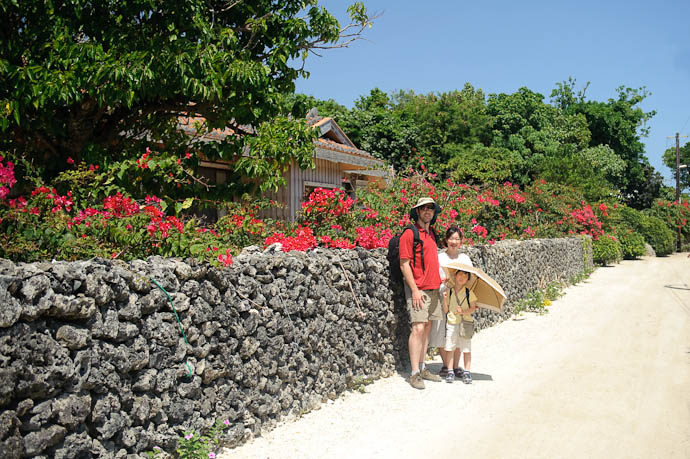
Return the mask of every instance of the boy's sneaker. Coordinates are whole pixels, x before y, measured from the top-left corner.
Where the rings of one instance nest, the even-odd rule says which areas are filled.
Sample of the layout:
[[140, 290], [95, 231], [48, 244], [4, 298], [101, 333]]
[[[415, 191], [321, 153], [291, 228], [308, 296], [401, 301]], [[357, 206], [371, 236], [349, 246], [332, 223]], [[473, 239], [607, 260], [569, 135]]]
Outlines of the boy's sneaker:
[[447, 383], [451, 383], [454, 382], [455, 378], [455, 374], [453, 370], [451, 369], [452, 370], [447, 370], [446, 377], [445, 375], [445, 380]]
[[411, 386], [417, 389], [424, 389], [425, 387], [424, 383], [420, 374], [421, 373], [418, 373], [411, 375], [409, 381]]
[[449, 370], [447, 367], [443, 366], [442, 366], [440, 371], [439, 373], [439, 377], [444, 378], [446, 377]]
[[442, 378], [435, 374], [431, 373], [427, 367], [423, 367], [425, 368], [420, 372], [421, 378], [427, 380], [436, 382], [440, 382]]
[[462, 378], [463, 383], [468, 384], [472, 384], [472, 377], [470, 372], [468, 371], [464, 371]]

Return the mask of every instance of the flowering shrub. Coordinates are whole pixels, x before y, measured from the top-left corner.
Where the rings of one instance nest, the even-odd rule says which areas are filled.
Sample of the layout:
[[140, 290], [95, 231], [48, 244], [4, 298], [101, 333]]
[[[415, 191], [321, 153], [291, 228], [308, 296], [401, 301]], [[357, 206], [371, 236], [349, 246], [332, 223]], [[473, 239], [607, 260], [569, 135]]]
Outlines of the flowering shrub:
[[341, 225], [348, 219], [354, 200], [347, 195], [343, 190], [335, 189], [316, 188], [308, 197], [306, 201], [302, 203], [302, 211], [301, 220], [303, 225], [312, 226], [329, 226], [337, 224]]
[[[608, 235], [630, 245], [627, 257], [639, 252], [639, 239], [629, 236], [632, 231], [641, 233], [660, 255], [672, 251], [674, 233], [666, 226], [674, 221], [688, 232], [687, 219], [690, 215], [687, 204], [659, 203], [647, 215], [612, 202], [587, 203], [576, 189], [540, 180], [523, 189], [511, 183], [480, 187], [456, 183], [451, 180], [438, 181], [423, 168], [395, 178], [386, 188], [359, 190], [356, 202], [342, 190], [316, 188], [304, 203], [296, 222], [288, 223], [259, 218], [261, 210], [277, 204], [271, 201], [246, 196], [238, 202], [220, 203], [227, 213], [215, 225], [204, 225], [200, 219], [183, 215], [187, 209], [205, 204], [192, 197], [175, 199], [166, 195], [156, 196], [132, 193], [133, 188], [116, 186], [120, 177], [135, 184], [150, 180], [177, 186], [193, 179], [183, 165], [192, 159], [190, 153], [181, 158], [165, 157], [148, 149], [138, 158], [106, 167], [68, 160], [69, 168], [48, 184], [33, 176], [18, 186], [15, 176], [18, 163], [26, 176], [30, 175], [26, 162], [12, 162], [0, 156], [0, 256], [20, 261], [31, 261], [55, 258], [70, 260], [97, 256], [126, 259], [143, 258], [152, 255], [194, 257], [224, 266], [231, 266], [234, 254], [249, 245], [269, 245], [279, 241], [284, 251], [313, 249], [318, 246], [351, 249], [357, 246], [369, 249], [387, 247], [390, 238], [410, 222], [409, 209], [420, 197], [431, 196], [442, 208], [435, 225], [439, 235], [452, 225], [459, 227], [464, 244], [492, 244], [499, 240], [586, 235], [596, 240]], [[20, 197], [17, 189], [25, 190]]]
[[623, 254], [620, 242], [612, 235], [605, 234], [593, 242], [593, 262], [605, 265], [618, 262], [621, 260]]
[[282, 250], [286, 252], [294, 250], [303, 251], [315, 248], [317, 245], [317, 240], [310, 227], [305, 227], [299, 226], [294, 236], [287, 236], [282, 233], [275, 233], [274, 235], [267, 237], [264, 243], [267, 246], [277, 242], [282, 245]]
[[624, 259], [634, 259], [644, 255], [645, 253], [645, 241], [643, 236], [631, 230], [627, 230], [620, 235], [620, 241], [622, 249], [622, 254]]
[[690, 210], [688, 202], [682, 203], [658, 200], [654, 204], [646, 213], [661, 219], [672, 232], [677, 236], [679, 229], [683, 244], [690, 242], [690, 225], [687, 224], [690, 219]]
[[383, 226], [379, 223], [374, 226], [360, 227], [356, 228], [357, 237], [355, 241], [356, 245], [360, 246], [366, 249], [370, 249], [387, 247], [389, 242], [393, 235], [390, 229], [381, 227]]
[[4, 199], [8, 194], [10, 189], [16, 184], [16, 180], [14, 174], [14, 163], [10, 161], [6, 161], [4, 164], [5, 158], [0, 154], [0, 199]]
[[[218, 231], [200, 226], [199, 220], [179, 215], [181, 211], [192, 206], [192, 198], [174, 202], [155, 196], [147, 195], [138, 199], [121, 189], [112, 186], [112, 171], [100, 172], [97, 166], [88, 167], [71, 161], [75, 169], [59, 175], [53, 182], [56, 186], [48, 186], [35, 177], [22, 183], [27, 194], [11, 199], [0, 199], [0, 256], [20, 261], [34, 261], [54, 258], [67, 260], [100, 257], [129, 259], [142, 258], [156, 254], [166, 256], [195, 257], [228, 267], [232, 262], [232, 255], [243, 247], [233, 244], [232, 237], [222, 237]], [[9, 168], [3, 164], [3, 183], [9, 186], [17, 183], [13, 175], [10, 181]], [[60, 192], [57, 186], [65, 187], [70, 185], [75, 188]], [[168, 215], [169, 210], [174, 210], [177, 215]], [[33, 182], [37, 186], [27, 189]]]

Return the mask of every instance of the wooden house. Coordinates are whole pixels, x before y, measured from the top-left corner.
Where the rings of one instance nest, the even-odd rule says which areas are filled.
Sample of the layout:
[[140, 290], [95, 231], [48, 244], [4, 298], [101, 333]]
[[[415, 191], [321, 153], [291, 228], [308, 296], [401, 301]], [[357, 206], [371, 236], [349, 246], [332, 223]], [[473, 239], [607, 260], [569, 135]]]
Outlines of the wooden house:
[[[358, 189], [371, 186], [385, 186], [386, 180], [392, 174], [391, 169], [384, 169], [384, 161], [374, 158], [370, 153], [357, 148], [332, 118], [319, 116], [316, 109], [312, 109], [307, 116], [307, 122], [315, 129], [319, 129], [319, 136], [314, 142], [314, 168], [303, 170], [293, 164], [285, 174], [286, 185], [273, 192], [264, 193], [264, 197], [273, 200], [283, 205], [264, 210], [261, 217], [291, 220], [295, 219], [303, 202], [315, 188], [339, 188], [344, 190], [354, 198]], [[201, 161], [199, 175], [215, 183], [225, 183], [227, 176], [228, 164], [223, 162]], [[233, 131], [226, 129], [225, 131], [215, 130], [202, 136], [202, 141], [221, 141], [228, 135], [234, 135]], [[193, 126], [193, 119], [180, 119], [180, 129], [192, 135], [196, 133]], [[212, 220], [222, 217], [224, 213], [223, 209], [218, 209], [206, 214]]]

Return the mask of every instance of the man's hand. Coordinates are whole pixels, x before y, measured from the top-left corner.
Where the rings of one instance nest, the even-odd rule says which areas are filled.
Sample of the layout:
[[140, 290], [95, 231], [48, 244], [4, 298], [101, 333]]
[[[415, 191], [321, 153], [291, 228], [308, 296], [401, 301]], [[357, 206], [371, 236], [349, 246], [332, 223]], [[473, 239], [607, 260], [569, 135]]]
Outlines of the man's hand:
[[414, 311], [418, 311], [422, 309], [423, 302], [423, 298], [422, 294], [420, 290], [416, 290], [412, 292], [412, 304]]

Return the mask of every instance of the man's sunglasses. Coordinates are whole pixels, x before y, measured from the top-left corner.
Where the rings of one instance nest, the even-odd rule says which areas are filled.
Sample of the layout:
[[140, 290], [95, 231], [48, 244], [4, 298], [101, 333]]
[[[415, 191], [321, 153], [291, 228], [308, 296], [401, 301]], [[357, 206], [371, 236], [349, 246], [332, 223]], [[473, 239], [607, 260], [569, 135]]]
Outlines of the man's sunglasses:
[[425, 205], [420, 207], [423, 210], [435, 210], [435, 206], [433, 205]]

